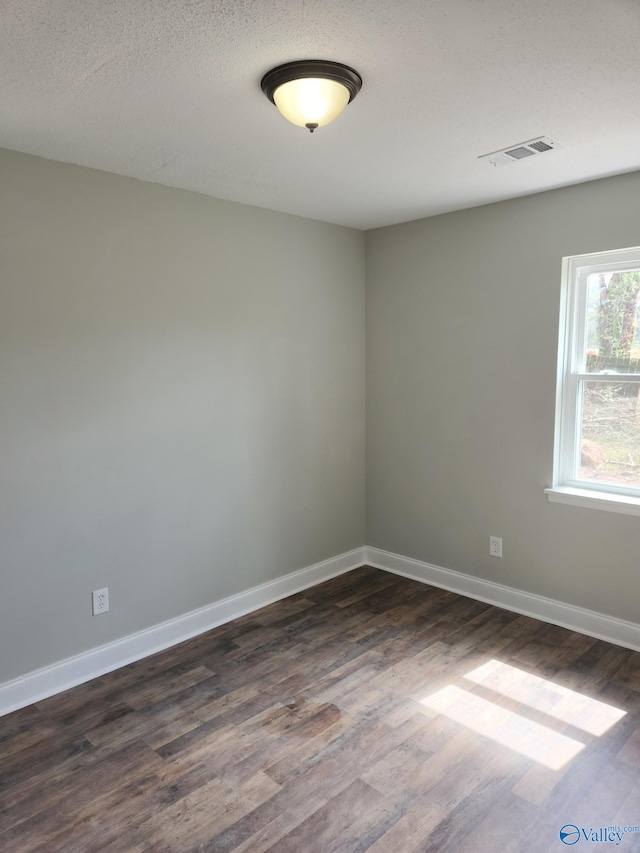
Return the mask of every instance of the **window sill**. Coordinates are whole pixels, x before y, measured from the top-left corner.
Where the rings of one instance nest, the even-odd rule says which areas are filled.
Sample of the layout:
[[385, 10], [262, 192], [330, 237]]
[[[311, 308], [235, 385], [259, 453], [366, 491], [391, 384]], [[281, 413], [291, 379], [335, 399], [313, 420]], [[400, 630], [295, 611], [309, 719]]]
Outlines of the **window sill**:
[[640, 516], [640, 499], [624, 495], [565, 487], [556, 487], [544, 489], [550, 501], [618, 513]]

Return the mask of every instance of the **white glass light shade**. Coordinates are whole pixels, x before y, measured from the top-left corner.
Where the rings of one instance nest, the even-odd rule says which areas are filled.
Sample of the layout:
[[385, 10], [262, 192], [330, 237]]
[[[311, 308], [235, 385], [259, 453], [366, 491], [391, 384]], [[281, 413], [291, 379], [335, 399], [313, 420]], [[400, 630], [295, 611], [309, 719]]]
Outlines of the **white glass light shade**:
[[279, 111], [284, 117], [295, 125], [305, 127], [311, 124], [321, 127], [327, 125], [336, 119], [349, 103], [350, 94], [347, 88], [339, 82], [328, 79], [306, 77], [285, 82], [277, 88], [273, 95], [273, 99]]

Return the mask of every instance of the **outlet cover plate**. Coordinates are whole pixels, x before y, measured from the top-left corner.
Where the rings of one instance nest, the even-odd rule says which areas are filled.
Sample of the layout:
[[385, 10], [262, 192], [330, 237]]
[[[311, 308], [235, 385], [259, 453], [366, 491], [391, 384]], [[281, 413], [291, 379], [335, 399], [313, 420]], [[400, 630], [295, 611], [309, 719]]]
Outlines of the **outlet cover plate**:
[[93, 615], [99, 615], [109, 611], [109, 593], [108, 588], [92, 591], [92, 601]]
[[498, 557], [502, 558], [502, 539], [494, 536], [490, 536], [490, 545], [489, 552], [491, 556]]

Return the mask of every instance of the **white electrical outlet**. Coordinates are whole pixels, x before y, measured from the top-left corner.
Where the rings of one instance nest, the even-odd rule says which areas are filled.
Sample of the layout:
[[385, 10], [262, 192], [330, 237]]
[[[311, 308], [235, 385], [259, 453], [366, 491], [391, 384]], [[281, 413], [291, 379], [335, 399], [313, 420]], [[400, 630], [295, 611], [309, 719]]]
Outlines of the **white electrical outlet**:
[[502, 538], [490, 536], [490, 541], [489, 552], [491, 556], [498, 557], [502, 558]]
[[109, 592], [107, 587], [103, 589], [97, 590], [92, 592], [93, 615], [99, 615], [108, 611], [109, 611]]

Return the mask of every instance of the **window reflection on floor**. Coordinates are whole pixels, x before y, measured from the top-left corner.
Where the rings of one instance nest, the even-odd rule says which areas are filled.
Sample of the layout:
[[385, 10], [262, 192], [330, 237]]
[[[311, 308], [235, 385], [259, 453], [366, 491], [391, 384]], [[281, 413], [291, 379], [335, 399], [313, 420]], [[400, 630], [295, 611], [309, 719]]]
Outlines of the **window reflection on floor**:
[[[456, 686], [452, 684], [419, 700], [425, 707], [442, 714], [474, 731], [514, 750], [553, 770], [559, 770], [582, 750], [592, 738], [602, 735], [624, 716], [626, 712], [508, 664], [493, 659], [463, 676], [469, 685]], [[570, 729], [570, 735], [557, 729]], [[515, 704], [520, 712], [513, 710]]]

